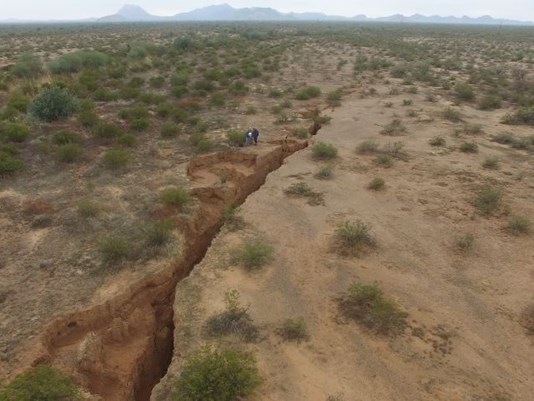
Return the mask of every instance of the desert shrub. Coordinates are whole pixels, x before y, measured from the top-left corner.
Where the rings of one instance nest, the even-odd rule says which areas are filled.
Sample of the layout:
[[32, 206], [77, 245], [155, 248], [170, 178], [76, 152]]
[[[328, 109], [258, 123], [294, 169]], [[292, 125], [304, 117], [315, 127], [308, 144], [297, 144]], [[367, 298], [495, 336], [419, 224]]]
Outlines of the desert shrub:
[[83, 67], [81, 59], [78, 54], [74, 53], [71, 53], [60, 56], [48, 64], [48, 69], [54, 74], [67, 74], [79, 72]]
[[172, 111], [173, 111], [173, 107], [171, 104], [167, 103], [160, 103], [157, 108], [156, 112], [159, 117], [165, 118], [171, 115]]
[[126, 259], [130, 256], [132, 251], [132, 247], [130, 241], [126, 237], [119, 235], [112, 234], [105, 237], [99, 244], [98, 249], [104, 263], [109, 265], [116, 264]]
[[482, 164], [483, 167], [487, 169], [496, 170], [500, 169], [499, 168], [499, 161], [498, 157], [494, 156], [490, 156], [492, 157], [487, 157]]
[[343, 93], [341, 89], [337, 89], [337, 90], [332, 91], [327, 94], [327, 102], [330, 107], [337, 107], [341, 105], [341, 99], [343, 95]]
[[212, 94], [209, 100], [210, 104], [214, 106], [221, 107], [225, 105], [226, 101], [226, 97], [225, 93], [221, 92], [217, 92], [213, 94]]
[[232, 335], [236, 336], [242, 341], [249, 342], [253, 342], [257, 340], [259, 333], [258, 329], [253, 323], [249, 314], [247, 308], [241, 306], [240, 301], [240, 293], [236, 290], [232, 290], [225, 293], [225, 303], [226, 307], [224, 311], [210, 317], [207, 321], [205, 327], [205, 333], [210, 337], [218, 337]]
[[147, 129], [149, 125], [149, 123], [148, 119], [144, 118], [136, 118], [130, 122], [130, 126], [132, 130], [139, 132], [143, 131]]
[[385, 297], [382, 290], [375, 284], [370, 285], [359, 283], [354, 283], [349, 288], [347, 292], [338, 299], [338, 307], [343, 315], [358, 322], [371, 331], [377, 334], [386, 335], [397, 335], [402, 333], [407, 324], [406, 320], [407, 314], [401, 310], [397, 303]]
[[215, 147], [215, 143], [204, 135], [200, 134], [201, 137], [197, 140], [195, 140], [195, 145], [194, 145], [197, 151], [197, 152], [202, 153], [207, 152], [211, 150]]
[[429, 140], [429, 144], [434, 147], [445, 147], [446, 145], [446, 140], [441, 136], [437, 136]]
[[513, 235], [517, 236], [530, 233], [532, 224], [530, 220], [526, 217], [522, 216], [512, 216], [508, 223], [508, 228]]
[[0, 177], [7, 176], [14, 174], [24, 168], [24, 162], [16, 158], [11, 155], [0, 152]]
[[247, 241], [241, 248], [238, 253], [237, 258], [239, 263], [243, 265], [246, 269], [251, 270], [256, 270], [261, 267], [267, 263], [273, 258], [274, 252], [274, 248], [269, 244], [261, 240], [257, 240]]
[[323, 180], [327, 180], [332, 178], [333, 176], [333, 167], [328, 165], [320, 168], [318, 172], [314, 175], [315, 178]]
[[12, 94], [7, 104], [7, 108], [12, 108], [19, 111], [19, 112], [24, 113], [26, 112], [30, 103], [30, 99], [26, 96], [20, 92], [17, 91]]
[[376, 242], [371, 233], [371, 229], [370, 225], [365, 223], [360, 220], [355, 221], [347, 221], [337, 228], [334, 235], [334, 249], [339, 253], [343, 255], [357, 255], [369, 248], [376, 247]]
[[515, 140], [515, 138], [513, 134], [508, 132], [501, 132], [493, 137], [493, 141], [494, 141], [500, 144], [512, 144]]
[[299, 343], [308, 339], [309, 337], [307, 330], [307, 326], [305, 321], [301, 318], [297, 319], [286, 319], [282, 324], [277, 330], [277, 334], [281, 337], [286, 341], [291, 341]]
[[234, 205], [230, 205], [223, 210], [223, 221], [225, 226], [231, 231], [235, 231], [240, 229], [245, 226], [245, 222], [242, 216], [239, 216], [240, 208]]
[[284, 190], [287, 195], [299, 197], [303, 197], [307, 198], [309, 204], [313, 206], [324, 205], [324, 194], [313, 191], [311, 187], [307, 183], [303, 182], [299, 182], [293, 184], [289, 187]]
[[49, 122], [72, 115], [78, 108], [78, 101], [68, 91], [58, 86], [51, 86], [44, 89], [32, 102], [29, 107], [29, 113], [40, 120]]
[[115, 148], [114, 149], [110, 149], [105, 152], [102, 158], [103, 163], [106, 168], [113, 170], [118, 170], [125, 167], [131, 160], [132, 157], [130, 153], [124, 150]]
[[79, 145], [74, 143], [65, 143], [67, 144], [60, 145], [57, 150], [57, 157], [60, 162], [69, 163], [74, 162], [78, 160], [83, 156], [84, 152], [83, 148]]
[[173, 387], [172, 401], [234, 401], [250, 395], [261, 382], [255, 360], [252, 355], [230, 348], [216, 348], [205, 346], [185, 358], [184, 366], [180, 376], [176, 380]]
[[515, 113], [506, 115], [503, 119], [502, 123], [513, 125], [522, 125], [520, 124], [529, 125], [534, 125], [534, 105], [529, 107], [523, 107], [516, 111]]
[[5, 401], [53, 401], [76, 400], [81, 398], [78, 390], [72, 379], [53, 367], [46, 365], [39, 365], [24, 373], [20, 374], [10, 383], [4, 386], [0, 387], [0, 400]]
[[91, 110], [81, 110], [78, 114], [78, 120], [82, 126], [87, 127], [93, 127], [98, 124], [99, 118], [97, 114], [93, 111]]
[[61, 130], [56, 132], [52, 135], [52, 139], [53, 143], [59, 145], [63, 145], [70, 144], [78, 142], [78, 138], [79, 139], [77, 134], [70, 131], [65, 130]]
[[134, 134], [128, 133], [123, 133], [123, 134], [119, 136], [117, 140], [117, 144], [124, 147], [129, 147], [131, 148], [136, 146], [137, 144], [137, 139]]
[[117, 138], [124, 133], [120, 128], [113, 124], [107, 123], [102, 121], [96, 125], [96, 127], [92, 130], [92, 134], [95, 138], [103, 140], [111, 140]]
[[479, 191], [475, 199], [475, 205], [479, 210], [481, 212], [486, 215], [489, 215], [496, 211], [501, 205], [502, 201], [502, 192], [490, 186], [486, 186]]
[[180, 126], [171, 122], [166, 122], [168, 123], [163, 124], [161, 128], [160, 133], [161, 137], [166, 139], [173, 138], [179, 135], [181, 132]]
[[189, 205], [192, 201], [191, 193], [187, 190], [182, 188], [176, 187], [171, 187], [162, 191], [160, 196], [161, 200], [165, 205], [177, 208], [178, 209], [182, 209]]
[[406, 128], [400, 119], [395, 119], [390, 123], [388, 124], [382, 129], [380, 133], [383, 135], [392, 136], [398, 136], [403, 134], [406, 132]]
[[12, 67], [11, 71], [16, 77], [32, 80], [38, 78], [43, 72], [43, 66], [41, 60], [37, 55], [30, 53], [23, 53], [19, 58], [13, 67]]
[[475, 94], [473, 88], [473, 87], [468, 84], [464, 83], [458, 83], [454, 88], [455, 95], [458, 99], [466, 101], [470, 101], [474, 99], [475, 98]]
[[319, 97], [321, 94], [321, 90], [319, 87], [315, 86], [308, 86], [298, 92], [297, 93], [295, 97], [298, 100], [308, 100], [310, 99]]
[[501, 100], [499, 97], [492, 95], [487, 95], [483, 97], [478, 101], [478, 105], [479, 109], [484, 110], [492, 110], [499, 109], [501, 106]]
[[383, 178], [377, 177], [376, 176], [368, 185], [368, 189], [376, 191], [381, 191], [385, 189], [385, 181]]
[[533, 144], [533, 142], [531, 138], [526, 137], [522, 137], [520, 138], [516, 138], [512, 141], [511, 146], [515, 149], [527, 150], [531, 148]]
[[273, 89], [269, 92], [268, 96], [272, 98], [279, 98], [283, 96], [283, 92], [281, 90], [277, 89]]
[[379, 154], [378, 154], [374, 161], [379, 165], [380, 165], [387, 168], [391, 167], [393, 164], [393, 159], [391, 155], [383, 153]]
[[19, 143], [26, 141], [30, 134], [30, 130], [28, 126], [22, 123], [14, 123], [6, 122], [0, 127], [0, 131], [10, 142]]
[[337, 157], [338, 150], [332, 145], [323, 142], [319, 142], [312, 147], [312, 155], [314, 159], [323, 160], [328, 160]]
[[474, 142], [465, 142], [461, 144], [459, 150], [465, 153], [477, 153], [478, 151], [478, 144]]
[[472, 251], [475, 238], [473, 234], [466, 234], [456, 239], [456, 246], [460, 251], [464, 252], [468, 252]]
[[232, 130], [228, 132], [227, 132], [226, 136], [229, 144], [233, 146], [242, 146], [245, 142], [245, 135], [241, 132], [237, 130]]
[[379, 143], [374, 140], [370, 139], [363, 142], [358, 145], [357, 149], [357, 153], [362, 154], [369, 154], [377, 152], [379, 148]]
[[404, 106], [408, 106], [413, 105], [413, 100], [409, 99], [403, 99], [403, 101], [402, 105]]
[[164, 219], [152, 223], [145, 228], [144, 232], [146, 239], [147, 245], [153, 247], [159, 247], [164, 245], [168, 243], [171, 239], [172, 235], [172, 231], [174, 227], [172, 220]]
[[80, 216], [84, 218], [96, 217], [100, 212], [101, 210], [99, 204], [91, 200], [86, 199], [82, 200], [78, 203], [77, 211]]
[[451, 107], [447, 107], [442, 113], [442, 117], [447, 120], [456, 123], [463, 121], [463, 119], [462, 114], [458, 111]]

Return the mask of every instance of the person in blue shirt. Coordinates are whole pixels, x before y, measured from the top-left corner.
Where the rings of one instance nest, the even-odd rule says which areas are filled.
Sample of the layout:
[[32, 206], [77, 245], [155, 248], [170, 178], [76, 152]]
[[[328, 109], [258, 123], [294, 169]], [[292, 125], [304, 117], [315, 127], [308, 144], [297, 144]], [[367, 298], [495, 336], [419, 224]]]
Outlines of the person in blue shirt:
[[252, 129], [251, 135], [255, 145], [257, 145], [258, 141], [258, 137], [260, 136], [260, 132], [255, 128]]

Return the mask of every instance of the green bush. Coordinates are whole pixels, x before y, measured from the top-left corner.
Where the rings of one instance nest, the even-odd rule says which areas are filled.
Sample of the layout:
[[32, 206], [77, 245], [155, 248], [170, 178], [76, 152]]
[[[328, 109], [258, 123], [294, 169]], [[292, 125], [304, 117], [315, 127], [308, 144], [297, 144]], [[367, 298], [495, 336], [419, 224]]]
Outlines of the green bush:
[[16, 158], [11, 155], [0, 152], [0, 177], [14, 174], [24, 168], [24, 162]]
[[490, 186], [486, 186], [480, 190], [475, 199], [475, 205], [484, 215], [489, 215], [496, 211], [501, 205], [502, 201], [502, 192]]
[[377, 285], [368, 285], [359, 283], [355, 283], [351, 285], [346, 293], [338, 299], [338, 305], [341, 312], [347, 317], [356, 321], [364, 326], [369, 330], [375, 333], [383, 335], [398, 335], [402, 333], [407, 324], [406, 319], [407, 313], [403, 312], [395, 302], [384, 297], [383, 292]]
[[102, 121], [102, 122], [98, 123], [94, 129], [93, 128], [92, 134], [95, 138], [103, 140], [110, 140], [115, 139], [124, 134], [124, 133], [120, 128], [113, 124], [108, 123]]
[[392, 136], [398, 136], [403, 134], [406, 132], [406, 128], [400, 119], [395, 119], [390, 123], [388, 124], [382, 129], [380, 133], [383, 135]]
[[343, 94], [342, 90], [341, 89], [337, 89], [337, 90], [332, 91], [327, 94], [327, 101], [329, 106], [332, 107], [338, 107], [341, 105], [341, 101]]
[[308, 199], [308, 204], [315, 206], [320, 205], [324, 205], [324, 197], [323, 193], [313, 191], [311, 187], [305, 182], [298, 182], [293, 184], [284, 190], [284, 193], [291, 196], [304, 197]]
[[455, 96], [459, 99], [466, 101], [470, 101], [474, 99], [475, 98], [475, 94], [473, 89], [469, 84], [463, 83], [458, 83], [454, 88]]
[[24, 142], [28, 138], [30, 134], [30, 130], [28, 126], [24, 124], [20, 123], [4, 123], [1, 128], [1, 131], [10, 142], [20, 143]]
[[336, 148], [333, 145], [324, 143], [323, 142], [319, 142], [312, 147], [312, 154], [313, 158], [320, 160], [327, 160], [332, 159], [336, 157], [338, 152]]
[[520, 124], [529, 125], [534, 125], [534, 105], [529, 107], [523, 107], [516, 111], [515, 113], [506, 115], [503, 120], [503, 123], [507, 124], [516, 125], [522, 125]]
[[57, 150], [57, 155], [59, 162], [70, 163], [74, 162], [78, 160], [83, 156], [84, 152], [83, 148], [79, 145], [74, 143], [68, 143], [59, 146]]
[[391, 167], [393, 164], [393, 158], [388, 154], [382, 154], [384, 153], [377, 155], [376, 159], [375, 157], [375, 162], [380, 165], [387, 168]]
[[286, 319], [281, 326], [277, 329], [277, 334], [285, 340], [288, 341], [301, 342], [308, 339], [309, 337], [307, 330], [306, 322], [301, 318], [297, 319]]
[[7, 104], [7, 108], [12, 108], [19, 111], [19, 112], [24, 113], [26, 112], [28, 108], [30, 103], [30, 99], [26, 96], [20, 92], [17, 91], [12, 94]]
[[240, 146], [244, 145], [245, 141], [245, 137], [244, 133], [241, 132], [236, 130], [231, 130], [226, 134], [229, 144], [233, 146]]
[[4, 386], [0, 387], [0, 401], [55, 401], [76, 400], [80, 399], [79, 391], [73, 381], [67, 376], [53, 367], [45, 365], [40, 365], [24, 373], [20, 374], [10, 383]]
[[206, 346], [186, 357], [183, 369], [173, 386], [172, 401], [234, 401], [250, 395], [261, 382], [256, 365], [255, 359], [249, 354], [230, 348], [214, 348]]
[[52, 74], [67, 74], [79, 72], [82, 68], [82, 61], [80, 57], [75, 53], [71, 53], [60, 56], [56, 59], [52, 61], [48, 64], [48, 68]]
[[509, 132], [502, 132], [493, 137], [493, 141], [494, 141], [500, 144], [512, 144], [515, 140], [515, 138], [513, 134]]
[[369, 183], [368, 188], [368, 189], [376, 191], [381, 191], [385, 189], [385, 180], [382, 178], [376, 177]]
[[331, 179], [333, 176], [333, 167], [328, 165], [329, 166], [324, 166], [320, 168], [318, 172], [314, 175], [315, 178], [325, 180]]
[[163, 125], [160, 132], [161, 137], [166, 139], [171, 138], [173, 138], [177, 136], [181, 133], [181, 131], [180, 127], [176, 124], [169, 122], [168, 122], [164, 124]]
[[41, 60], [37, 55], [30, 53], [23, 53], [19, 58], [15, 64], [12, 68], [11, 72], [16, 76], [20, 78], [28, 79], [32, 80], [38, 78], [43, 72], [43, 66]]
[[371, 226], [359, 220], [353, 222], [349, 221], [345, 222], [335, 231], [334, 242], [334, 247], [337, 251], [339, 253], [343, 255], [357, 255], [363, 252], [366, 248], [375, 247], [377, 243], [371, 234]]
[[315, 86], [307, 86], [307, 87], [298, 92], [295, 97], [298, 100], [308, 100], [310, 99], [319, 97], [321, 94], [321, 90], [319, 87]]
[[149, 125], [149, 123], [148, 119], [144, 118], [136, 118], [130, 122], [130, 126], [132, 130], [139, 132], [143, 131], [147, 129]]
[[261, 240], [253, 240], [245, 243], [238, 253], [238, 260], [243, 266], [249, 270], [255, 270], [261, 267], [267, 263], [273, 258], [274, 252], [274, 248], [270, 245]]
[[78, 108], [78, 101], [66, 90], [57, 86], [51, 86], [44, 89], [32, 102], [29, 107], [29, 113], [40, 120], [49, 122], [72, 115]]
[[104, 263], [109, 265], [118, 263], [126, 259], [131, 255], [132, 247], [130, 241], [126, 237], [119, 235], [107, 235], [99, 244], [98, 249], [100, 253]]
[[442, 113], [443, 118], [449, 121], [456, 123], [463, 121], [463, 118], [461, 113], [451, 107], [447, 107]]
[[162, 191], [161, 196], [161, 200], [165, 205], [175, 207], [179, 209], [182, 209], [188, 205], [192, 202], [192, 198], [190, 192], [185, 189], [176, 187], [172, 187], [166, 189]]
[[79, 139], [77, 134], [69, 131], [63, 130], [55, 132], [52, 136], [52, 139], [53, 143], [59, 145], [63, 145], [70, 144], [78, 142]]
[[465, 142], [460, 145], [460, 150], [465, 153], [477, 153], [478, 151], [478, 144], [474, 142]]
[[488, 95], [483, 97], [478, 101], [478, 105], [479, 109], [484, 110], [493, 110], [498, 109], [500, 108], [502, 103], [500, 98], [496, 96]]
[[137, 144], [137, 138], [132, 134], [128, 133], [124, 133], [118, 137], [117, 142], [120, 146], [126, 147], [130, 147], [131, 148], [136, 146]]
[[482, 165], [484, 168], [494, 170], [498, 170], [499, 168], [499, 160], [496, 156], [492, 156], [485, 159]]
[[226, 207], [223, 211], [223, 221], [225, 226], [231, 231], [237, 231], [245, 226], [245, 222], [242, 216], [239, 216], [240, 208], [234, 205]]
[[113, 170], [117, 170], [125, 167], [130, 161], [132, 157], [130, 153], [124, 150], [120, 149], [108, 149], [104, 154], [102, 158], [103, 163], [106, 168]]
[[530, 220], [526, 217], [522, 216], [512, 216], [509, 221], [508, 227], [510, 231], [513, 235], [517, 236], [530, 233], [532, 224]]

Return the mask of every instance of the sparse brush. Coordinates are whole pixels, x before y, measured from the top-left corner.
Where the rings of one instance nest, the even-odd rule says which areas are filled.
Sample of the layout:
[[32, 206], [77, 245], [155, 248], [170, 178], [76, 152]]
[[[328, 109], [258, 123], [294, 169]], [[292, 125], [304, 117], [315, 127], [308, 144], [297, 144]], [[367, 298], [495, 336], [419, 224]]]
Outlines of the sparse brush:
[[313, 206], [324, 205], [324, 194], [313, 191], [311, 187], [307, 183], [303, 182], [299, 182], [293, 184], [289, 187], [284, 190], [287, 195], [299, 197], [304, 197], [308, 199], [308, 203]]
[[114, 170], [118, 170], [123, 168], [130, 162], [131, 158], [131, 154], [124, 150], [120, 149], [108, 149], [104, 154], [102, 158], [103, 164], [109, 169]]
[[502, 132], [493, 137], [493, 141], [494, 141], [500, 144], [511, 144], [514, 142], [515, 138], [513, 134], [509, 132]]
[[478, 151], [478, 144], [474, 142], [465, 142], [460, 145], [460, 151], [464, 152], [465, 153], [477, 153]]
[[321, 142], [319, 142], [312, 147], [312, 152], [313, 158], [320, 160], [327, 160], [332, 159], [336, 157], [338, 152], [336, 148], [333, 145]]
[[245, 222], [242, 216], [238, 215], [241, 209], [236, 206], [232, 205], [225, 208], [223, 212], [223, 221], [225, 226], [231, 231], [237, 231], [245, 226]]
[[391, 167], [393, 164], [393, 158], [388, 154], [380, 154], [375, 158], [375, 162], [380, 165], [387, 168]]
[[437, 136], [429, 140], [429, 144], [434, 147], [445, 147], [446, 145], [446, 140], [441, 136]]
[[379, 145], [375, 140], [366, 140], [358, 145], [357, 149], [357, 153], [362, 154], [370, 154], [374, 153], [378, 151]]
[[57, 157], [60, 162], [67, 163], [72, 163], [79, 160], [83, 156], [84, 152], [83, 148], [79, 145], [74, 143], [67, 143], [58, 147], [57, 152]]
[[334, 240], [334, 247], [338, 253], [349, 256], [362, 254], [366, 249], [376, 247], [376, 241], [372, 235], [370, 225], [365, 223], [360, 220], [353, 221], [346, 221], [335, 231]]
[[96, 217], [100, 212], [100, 207], [96, 202], [89, 200], [86, 199], [81, 201], [78, 204], [78, 213], [81, 217], [85, 218]]
[[490, 186], [486, 186], [480, 190], [475, 199], [475, 206], [485, 215], [490, 215], [496, 211], [501, 205], [502, 201], [502, 192]]
[[462, 236], [458, 238], [457, 237], [456, 244], [457, 248], [461, 251], [466, 253], [472, 251], [475, 238], [473, 234], [466, 234]]
[[176, 124], [171, 122], [166, 122], [168, 123], [163, 124], [160, 131], [160, 136], [165, 139], [173, 138], [177, 136], [181, 133], [181, 131], [180, 127]]
[[368, 189], [375, 191], [381, 191], [385, 189], [385, 181], [383, 178], [375, 177], [368, 185]]
[[490, 156], [492, 157], [487, 157], [484, 161], [482, 165], [484, 168], [494, 170], [498, 170], [499, 168], [499, 159], [495, 156]]
[[101, 241], [98, 248], [104, 262], [104, 263], [109, 265], [116, 264], [126, 259], [131, 255], [132, 247], [130, 241], [126, 237], [119, 235], [108, 235]]
[[397, 136], [402, 135], [406, 132], [406, 128], [400, 119], [394, 119], [393, 121], [384, 127], [380, 133], [383, 135], [390, 136]]
[[148, 225], [144, 231], [146, 239], [147, 245], [153, 247], [159, 247], [164, 245], [168, 243], [172, 236], [172, 231], [174, 227], [174, 223], [168, 219], [157, 221]]
[[160, 195], [162, 201], [165, 205], [175, 207], [179, 209], [182, 209], [188, 205], [192, 202], [192, 198], [190, 193], [188, 190], [176, 187], [166, 188]]
[[526, 217], [522, 216], [514, 216], [509, 219], [508, 227], [510, 231], [513, 235], [518, 236], [530, 233], [532, 224], [530, 219]]
[[393, 336], [401, 334], [407, 325], [406, 319], [408, 314], [401, 310], [397, 303], [384, 297], [383, 292], [376, 284], [369, 285], [360, 283], [355, 283], [350, 286], [349, 290], [338, 299], [338, 307], [343, 315], [358, 322], [371, 331], [377, 334]]
[[269, 262], [273, 258], [274, 254], [274, 247], [268, 244], [261, 240], [256, 239], [251, 241], [246, 242], [239, 251], [237, 256], [238, 262], [242, 264], [246, 269], [251, 270], [256, 270]]
[[299, 343], [308, 339], [309, 337], [307, 330], [307, 326], [305, 321], [301, 318], [297, 319], [286, 319], [282, 324], [277, 330], [277, 334], [281, 337], [286, 341], [290, 341]]
[[461, 113], [451, 107], [446, 108], [442, 113], [443, 118], [449, 121], [456, 123], [463, 121], [463, 118]]
[[319, 170], [314, 176], [315, 178], [323, 180], [327, 180], [333, 178], [333, 167], [331, 166], [324, 166], [319, 169]]

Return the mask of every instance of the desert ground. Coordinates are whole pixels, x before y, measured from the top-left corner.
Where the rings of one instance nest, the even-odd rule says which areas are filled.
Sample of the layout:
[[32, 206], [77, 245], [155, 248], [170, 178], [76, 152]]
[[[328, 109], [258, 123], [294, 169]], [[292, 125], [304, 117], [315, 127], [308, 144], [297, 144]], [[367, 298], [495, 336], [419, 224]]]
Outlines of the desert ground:
[[[253, 29], [232, 24], [112, 24], [108, 25], [0, 27], [0, 268], [0, 400], [19, 400], [17, 391], [32, 387], [32, 373], [46, 366], [48, 391], [62, 379], [68, 391], [57, 398], [152, 401], [205, 399], [212, 367], [198, 374], [196, 395], [184, 395], [184, 385], [199, 357], [224, 349], [249, 358], [249, 383], [226, 399], [342, 401], [393, 400], [531, 401], [534, 388], [534, 271], [531, 220], [534, 210], [534, 89], [532, 28], [325, 24], [261, 24]], [[260, 130], [259, 145], [243, 146], [245, 131], [253, 126]]]

